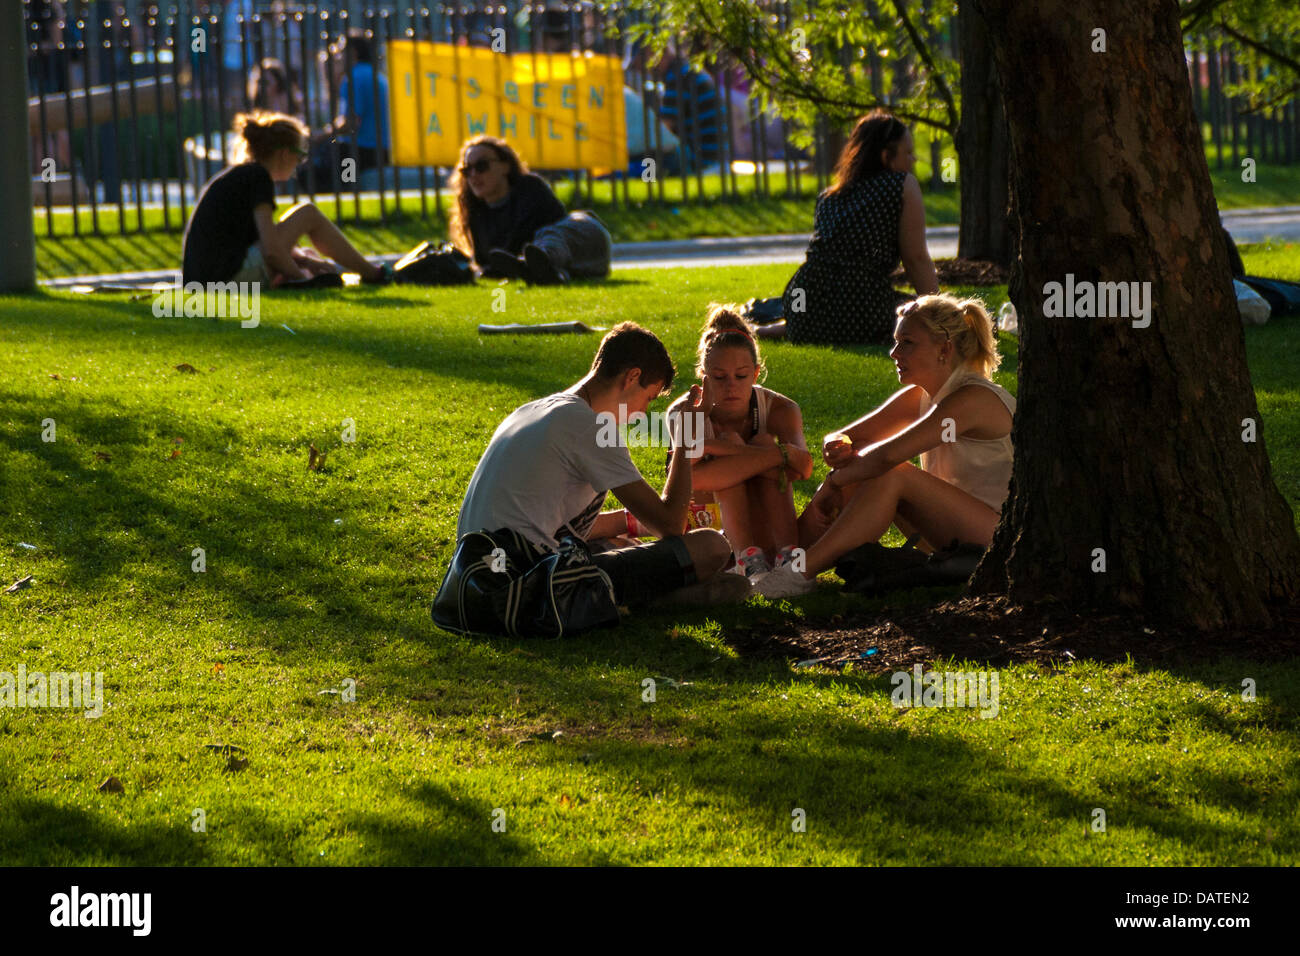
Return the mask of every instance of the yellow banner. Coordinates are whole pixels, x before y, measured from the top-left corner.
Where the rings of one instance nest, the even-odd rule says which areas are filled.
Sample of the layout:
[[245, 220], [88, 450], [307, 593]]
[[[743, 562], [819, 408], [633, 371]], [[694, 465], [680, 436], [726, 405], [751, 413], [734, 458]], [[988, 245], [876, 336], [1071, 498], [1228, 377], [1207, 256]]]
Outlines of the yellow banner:
[[395, 39], [387, 47], [392, 138], [394, 161], [399, 166], [453, 165], [459, 158], [460, 144], [481, 132], [506, 139], [531, 167], [542, 169], [588, 169], [598, 173], [627, 166], [626, 133], [621, 62], [615, 57], [591, 54], [494, 53], [491, 49]]

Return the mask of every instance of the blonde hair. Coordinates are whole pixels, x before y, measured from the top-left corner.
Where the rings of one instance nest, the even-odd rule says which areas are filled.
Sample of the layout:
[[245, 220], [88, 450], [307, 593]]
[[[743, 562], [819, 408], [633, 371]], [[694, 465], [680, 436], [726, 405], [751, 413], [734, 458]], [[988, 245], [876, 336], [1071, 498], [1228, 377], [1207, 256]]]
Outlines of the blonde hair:
[[959, 362], [968, 366], [986, 378], [990, 378], [1001, 362], [992, 319], [981, 300], [975, 298], [961, 299], [945, 294], [921, 296], [913, 302], [900, 306], [897, 313], [900, 319], [905, 316], [917, 318], [935, 339], [951, 341]]
[[240, 113], [235, 116], [232, 129], [241, 138], [234, 143], [233, 158], [236, 164], [252, 161], [261, 162], [269, 159], [281, 148], [301, 149], [310, 132], [300, 120], [282, 113], [256, 110], [249, 113]]
[[742, 347], [749, 351], [755, 367], [755, 380], [765, 368], [762, 362], [753, 326], [742, 317], [740, 305], [712, 303], [709, 308], [697, 350], [696, 376], [704, 378], [707, 354], [715, 348], [724, 347]]

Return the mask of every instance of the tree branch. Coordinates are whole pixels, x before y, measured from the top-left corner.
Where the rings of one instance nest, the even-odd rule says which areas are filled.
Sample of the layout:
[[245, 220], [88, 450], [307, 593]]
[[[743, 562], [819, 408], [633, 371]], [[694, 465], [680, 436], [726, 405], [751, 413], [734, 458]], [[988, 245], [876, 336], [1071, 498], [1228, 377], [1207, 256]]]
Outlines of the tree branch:
[[927, 43], [921, 36], [907, 14], [905, 4], [899, 0], [893, 0], [893, 5], [913, 46], [925, 65], [931, 78], [935, 81], [936, 87], [947, 109], [950, 126], [955, 129], [958, 121], [958, 112], [950, 89], [940, 70], [936, 66]]
[[1221, 6], [1231, 0], [1195, 0], [1191, 4], [1183, 8], [1180, 14], [1183, 32], [1185, 33], [1195, 29], [1200, 20], [1208, 19]]
[[1218, 25], [1224, 32], [1244, 45], [1268, 57], [1279, 65], [1286, 67], [1300, 76], [1300, 61], [1269, 46], [1231, 27], [1224, 19], [1220, 17]]

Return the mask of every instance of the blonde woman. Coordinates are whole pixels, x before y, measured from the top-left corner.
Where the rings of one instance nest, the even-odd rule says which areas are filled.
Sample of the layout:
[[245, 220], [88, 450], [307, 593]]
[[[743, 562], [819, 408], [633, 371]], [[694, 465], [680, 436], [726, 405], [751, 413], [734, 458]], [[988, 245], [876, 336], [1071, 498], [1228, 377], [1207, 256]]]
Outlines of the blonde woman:
[[[786, 566], [758, 579], [755, 589], [772, 598], [811, 592], [817, 575], [857, 546], [878, 540], [892, 523], [908, 536], [919, 533], [930, 550], [943, 548], [954, 540], [988, 547], [1008, 493], [1012, 466], [1011, 426], [1016, 404], [1014, 397], [990, 379], [1000, 362], [991, 318], [978, 299], [959, 300], [947, 295], [927, 295], [899, 308], [891, 353], [902, 388], [874, 411], [843, 429], [848, 443], [829, 435], [822, 456], [832, 470], [799, 519], [800, 541], [806, 552], [806, 570], [801, 574]], [[920, 455], [920, 469], [909, 462]]]
[[[275, 184], [287, 181], [308, 154], [308, 131], [301, 121], [283, 114], [259, 111], [236, 116], [233, 129], [239, 135], [234, 164], [212, 178], [204, 187], [187, 224], [183, 242], [183, 282], [260, 282], [269, 287], [285, 284], [342, 285], [340, 270], [359, 273], [364, 282], [382, 284], [392, 280], [392, 268], [369, 263], [315, 204], [303, 201], [285, 213], [278, 221], [274, 217], [276, 201]], [[297, 246], [304, 236], [320, 254]]]
[[737, 570], [754, 578], [786, 563], [799, 542], [791, 481], [810, 478], [814, 462], [806, 447], [800, 408], [794, 401], [757, 383], [764, 368], [753, 330], [740, 315], [738, 305], [711, 305], [698, 347], [697, 376], [711, 387], [714, 404], [704, 423], [704, 456], [694, 462], [692, 474], [696, 503], [716, 501], [721, 511], [723, 530], [737, 556]]

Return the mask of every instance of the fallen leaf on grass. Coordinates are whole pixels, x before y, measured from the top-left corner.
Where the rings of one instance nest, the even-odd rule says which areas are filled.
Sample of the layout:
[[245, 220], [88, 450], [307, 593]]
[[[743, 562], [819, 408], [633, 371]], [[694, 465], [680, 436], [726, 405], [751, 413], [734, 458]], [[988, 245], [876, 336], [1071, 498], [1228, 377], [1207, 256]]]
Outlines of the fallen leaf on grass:
[[94, 454], [96, 460], [111, 462], [112, 458], [111, 454], [101, 451], [96, 451]]
[[178, 448], [173, 450], [169, 457], [169, 460], [175, 459], [181, 457], [181, 450]]
[[309, 471], [320, 471], [324, 466], [326, 459], [327, 452], [320, 452], [314, 445], [309, 445], [309, 461], [307, 467]]
[[212, 667], [212, 674], [215, 676], [225, 676], [225, 671], [224, 664], [220, 663], [215, 663]]
[[516, 746], [538, 742], [548, 742], [556, 740], [563, 735], [563, 731], [557, 730], [553, 732], [542, 731], [533, 733], [528, 737], [520, 739], [516, 741]]
[[60, 380], [61, 378], [60, 374], [56, 373], [52, 373], [48, 376], [54, 380]]
[[188, 363], [182, 363], [175, 366], [175, 369], [183, 373], [194, 374], [198, 374], [198, 369]]
[[178, 445], [183, 444], [184, 439], [180, 437], [175, 437], [172, 439], [172, 443]]
[[9, 594], [15, 593], [20, 590], [32, 586], [34, 579], [31, 574], [19, 579], [5, 589], [4, 593]]
[[124, 793], [124, 786], [119, 779], [114, 776], [109, 776], [96, 788], [100, 793]]
[[561, 794], [559, 802], [562, 807], [569, 807], [573, 805], [572, 799], [566, 794]]

